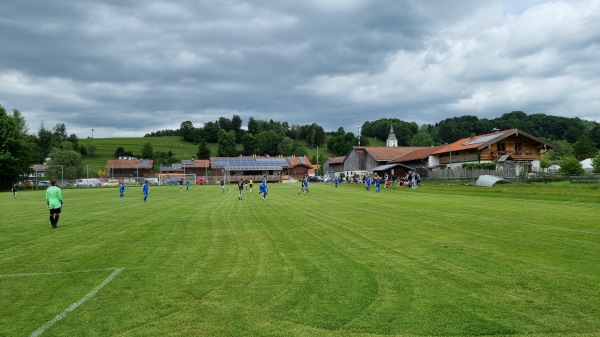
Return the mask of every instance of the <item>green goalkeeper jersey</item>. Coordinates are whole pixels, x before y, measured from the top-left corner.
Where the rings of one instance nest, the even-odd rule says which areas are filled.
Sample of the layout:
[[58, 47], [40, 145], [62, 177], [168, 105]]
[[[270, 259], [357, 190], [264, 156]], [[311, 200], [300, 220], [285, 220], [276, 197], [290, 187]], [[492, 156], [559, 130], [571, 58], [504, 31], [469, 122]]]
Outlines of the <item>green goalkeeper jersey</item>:
[[48, 205], [50, 209], [54, 209], [59, 208], [62, 206], [62, 194], [61, 189], [55, 186], [50, 186], [46, 191], [46, 197], [47, 205]]

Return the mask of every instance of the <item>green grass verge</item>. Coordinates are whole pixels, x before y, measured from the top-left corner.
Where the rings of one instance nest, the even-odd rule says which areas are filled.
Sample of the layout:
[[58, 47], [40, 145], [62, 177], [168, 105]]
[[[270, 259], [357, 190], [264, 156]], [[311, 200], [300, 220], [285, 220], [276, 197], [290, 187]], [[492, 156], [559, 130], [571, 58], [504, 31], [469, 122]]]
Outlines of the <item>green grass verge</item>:
[[[142, 202], [140, 187], [126, 188], [126, 198], [118, 198], [118, 188], [64, 190], [65, 205], [58, 229], [50, 229], [43, 191], [22, 191], [14, 201], [10, 193], [0, 193], [0, 209], [4, 219], [0, 228], [0, 336], [25, 336], [48, 324], [42, 335], [55, 336], [468, 336], [480, 335], [543, 336], [600, 336], [600, 262], [600, 200], [597, 189], [547, 185], [499, 185], [492, 188], [428, 183], [421, 188], [366, 192], [361, 186], [350, 185], [310, 184], [310, 194], [298, 196], [299, 184], [271, 184], [267, 201], [257, 196], [258, 188], [238, 201], [233, 184], [222, 194], [218, 186], [193, 186], [190, 191], [181, 191], [175, 186], [151, 187], [148, 202]], [[47, 323], [82, 298], [88, 299], [52, 325]], [[116, 268], [123, 270], [106, 283]], [[91, 295], [104, 281], [104, 286]]]

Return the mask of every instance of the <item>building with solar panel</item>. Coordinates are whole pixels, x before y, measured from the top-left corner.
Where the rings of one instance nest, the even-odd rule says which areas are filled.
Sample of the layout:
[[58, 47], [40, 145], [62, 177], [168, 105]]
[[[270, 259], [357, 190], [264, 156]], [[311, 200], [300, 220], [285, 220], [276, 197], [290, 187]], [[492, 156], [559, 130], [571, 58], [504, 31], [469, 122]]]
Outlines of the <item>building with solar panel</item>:
[[215, 177], [215, 180], [221, 180], [217, 177], [221, 177], [228, 183], [235, 183], [245, 179], [251, 179], [255, 181], [261, 181], [265, 175], [269, 182], [277, 182], [291, 178], [297, 179], [308, 175], [312, 169], [312, 165], [306, 156], [302, 157], [282, 157], [278, 156], [274, 157], [256, 156], [241, 156], [239, 157], [212, 157], [210, 160], [210, 166]]

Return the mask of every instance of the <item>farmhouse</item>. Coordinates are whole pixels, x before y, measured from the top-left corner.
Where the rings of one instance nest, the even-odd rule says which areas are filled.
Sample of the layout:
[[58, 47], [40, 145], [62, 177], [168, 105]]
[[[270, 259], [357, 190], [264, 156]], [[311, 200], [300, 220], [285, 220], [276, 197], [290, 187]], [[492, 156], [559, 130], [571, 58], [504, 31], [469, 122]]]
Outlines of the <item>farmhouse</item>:
[[518, 174], [523, 171], [528, 172], [539, 169], [539, 163], [542, 153], [555, 147], [553, 144], [524, 132], [517, 129], [509, 129], [472, 137], [464, 138], [442, 147], [431, 154], [431, 167], [438, 167], [442, 165], [451, 168], [461, 167], [463, 163], [495, 163], [500, 166], [512, 167], [513, 173]]
[[154, 163], [153, 165], [153, 160], [143, 159], [118, 159], [114, 160], [108, 160], [105, 167], [107, 177], [116, 178], [127, 178], [139, 180], [141, 178], [150, 176], [152, 174]]
[[300, 178], [306, 176], [312, 169], [312, 165], [306, 156], [302, 157], [286, 157], [278, 156], [274, 157], [262, 156], [242, 156], [238, 157], [211, 157], [210, 166], [213, 170], [214, 176], [222, 176], [228, 182], [237, 182], [243, 179], [251, 179], [259, 182], [266, 175], [268, 181], [279, 181], [287, 179], [291, 176], [295, 178]]
[[[365, 147], [355, 146], [347, 156], [329, 158], [325, 165], [326, 173], [333, 175], [376, 172], [381, 175], [385, 173], [401, 175], [410, 170], [419, 172], [422, 177], [429, 177], [431, 172], [443, 169], [459, 169], [466, 163], [494, 163], [510, 176], [539, 169], [539, 162], [542, 153], [554, 148], [553, 144], [517, 129], [509, 129], [471, 137], [464, 138], [450, 144], [431, 147], [394, 147], [393, 139], [388, 137], [388, 147]], [[393, 135], [393, 129], [389, 134]]]

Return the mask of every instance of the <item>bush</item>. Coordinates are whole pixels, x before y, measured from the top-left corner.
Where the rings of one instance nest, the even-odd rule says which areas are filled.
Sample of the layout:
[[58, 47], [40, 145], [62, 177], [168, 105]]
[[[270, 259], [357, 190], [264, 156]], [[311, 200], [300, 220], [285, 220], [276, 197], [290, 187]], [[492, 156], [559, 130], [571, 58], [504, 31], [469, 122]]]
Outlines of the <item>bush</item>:
[[494, 163], [464, 163], [466, 164], [462, 164], [462, 168], [469, 169], [478, 169], [495, 170], [496, 168], [496, 164]]
[[566, 157], [559, 162], [560, 170], [559, 168], [558, 173], [566, 175], [581, 175], [585, 173], [585, 171], [579, 161], [574, 157]]

